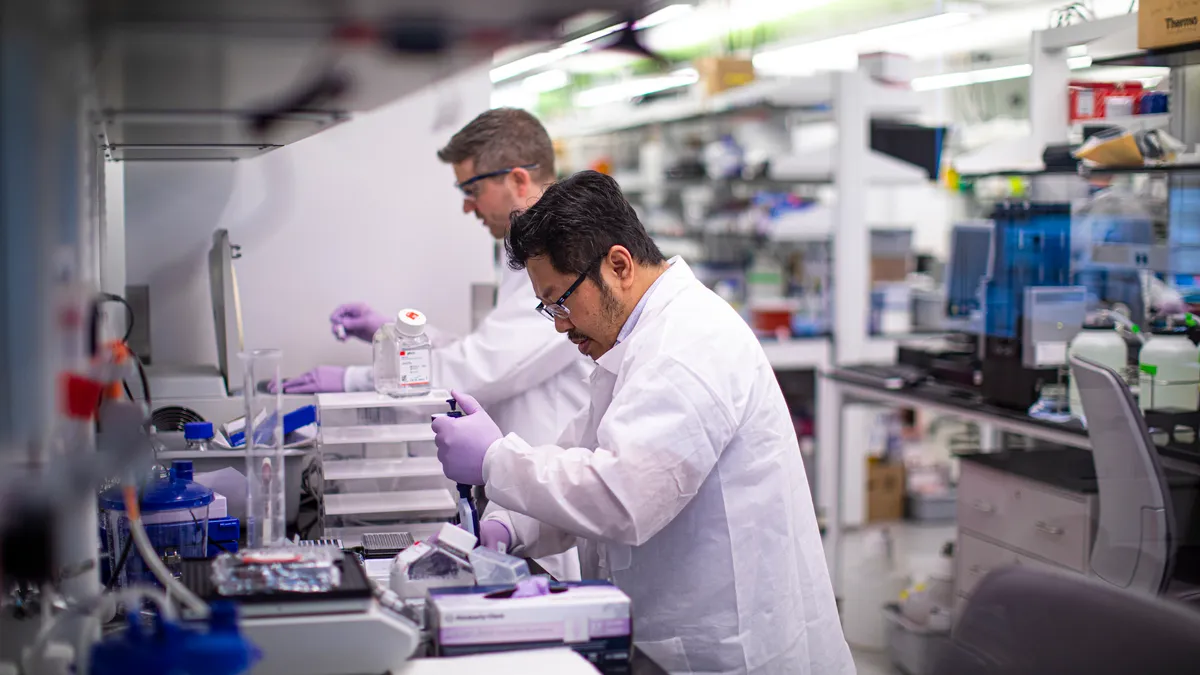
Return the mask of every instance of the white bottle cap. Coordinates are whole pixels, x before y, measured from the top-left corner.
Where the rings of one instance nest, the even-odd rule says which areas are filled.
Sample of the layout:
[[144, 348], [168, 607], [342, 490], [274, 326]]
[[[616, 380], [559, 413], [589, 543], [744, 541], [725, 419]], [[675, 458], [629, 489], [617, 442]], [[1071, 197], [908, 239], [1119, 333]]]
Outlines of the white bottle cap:
[[414, 309], [402, 309], [397, 316], [397, 320], [395, 325], [398, 332], [406, 336], [415, 337], [423, 334], [426, 326], [426, 318], [424, 314]]

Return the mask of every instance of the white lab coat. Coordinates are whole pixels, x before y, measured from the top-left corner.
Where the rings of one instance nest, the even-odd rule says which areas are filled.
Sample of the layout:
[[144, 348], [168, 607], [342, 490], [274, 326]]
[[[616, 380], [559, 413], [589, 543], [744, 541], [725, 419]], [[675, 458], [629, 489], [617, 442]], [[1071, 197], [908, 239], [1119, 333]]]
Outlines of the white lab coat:
[[[558, 439], [567, 425], [587, 404], [589, 375], [593, 369], [592, 362], [554, 328], [554, 324], [536, 312], [538, 302], [527, 274], [502, 265], [495, 307], [469, 335], [443, 344], [434, 343], [432, 381], [435, 386], [469, 393], [477, 399], [503, 432], [516, 434], [540, 443], [551, 443]], [[580, 578], [579, 562], [576, 553], [555, 551], [557, 555], [535, 556], [543, 567], [558, 579], [571, 580]], [[348, 390], [373, 388], [369, 368], [354, 367], [355, 372], [347, 377]], [[528, 520], [525, 516], [514, 514], [516, 521]], [[496, 507], [490, 506], [487, 514], [493, 513]]]
[[751, 330], [729, 305], [702, 285], [683, 261], [676, 259], [645, 303], [641, 317], [627, 339], [599, 359], [591, 380], [591, 404], [565, 432], [562, 446], [535, 446], [513, 433], [490, 446], [483, 465], [488, 494], [495, 503], [537, 519], [514, 521], [516, 553], [538, 557], [574, 545], [578, 535], [585, 577], [594, 569], [608, 576], [632, 598], [635, 644], [672, 673], [819, 675], [855, 672], [841, 629], [811, 497], [789, 411], [767, 359]]

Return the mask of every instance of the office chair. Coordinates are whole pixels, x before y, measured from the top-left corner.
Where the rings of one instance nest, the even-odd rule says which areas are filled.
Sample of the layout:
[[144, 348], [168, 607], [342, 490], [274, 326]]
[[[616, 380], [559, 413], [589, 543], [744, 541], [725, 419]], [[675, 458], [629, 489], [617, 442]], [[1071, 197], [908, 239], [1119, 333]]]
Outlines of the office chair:
[[1078, 575], [1046, 572], [1017, 565], [995, 570], [980, 582], [955, 626], [951, 643], [935, 660], [931, 675], [1110, 675], [1192, 672], [1200, 662], [1200, 614], [1172, 601], [1122, 589]]
[[1143, 417], [1129, 389], [1117, 373], [1110, 368], [1084, 358], [1071, 357], [1071, 375], [1077, 383], [1086, 416], [1099, 489], [1099, 520], [1090, 561], [1091, 572], [1098, 578], [1116, 587], [1153, 595], [1164, 592], [1171, 578], [1174, 556], [1174, 541], [1177, 531], [1174, 511], [1170, 505], [1170, 492], [1158, 454]]

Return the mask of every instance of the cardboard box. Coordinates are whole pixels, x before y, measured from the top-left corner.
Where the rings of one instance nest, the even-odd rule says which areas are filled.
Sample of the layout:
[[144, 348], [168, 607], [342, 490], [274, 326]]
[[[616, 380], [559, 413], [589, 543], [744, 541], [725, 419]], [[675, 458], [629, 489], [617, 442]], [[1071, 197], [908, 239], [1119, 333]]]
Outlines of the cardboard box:
[[867, 498], [867, 522], [891, 521], [903, 519], [906, 492], [904, 466], [895, 462], [891, 464], [868, 460], [866, 500]]
[[907, 278], [910, 267], [909, 257], [873, 256], [870, 262], [870, 280], [873, 284], [885, 282], [904, 282]]
[[694, 64], [699, 77], [699, 83], [706, 95], [711, 95], [752, 82], [755, 78], [754, 69], [751, 59], [744, 59], [713, 57], [704, 57], [696, 60]]
[[1200, 0], [1141, 0], [1138, 12], [1138, 49], [1150, 49], [1192, 43], [1200, 43]]

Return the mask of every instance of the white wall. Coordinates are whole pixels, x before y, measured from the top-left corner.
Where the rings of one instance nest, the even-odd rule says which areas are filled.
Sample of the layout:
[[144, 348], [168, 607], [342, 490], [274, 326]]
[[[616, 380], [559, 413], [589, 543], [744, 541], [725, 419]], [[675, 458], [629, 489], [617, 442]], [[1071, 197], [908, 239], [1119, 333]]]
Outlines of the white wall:
[[295, 373], [319, 363], [370, 363], [370, 345], [337, 342], [329, 332], [328, 314], [341, 302], [365, 301], [388, 314], [408, 305], [422, 309], [439, 328], [464, 334], [470, 327], [469, 284], [493, 281], [493, 241], [473, 216], [464, 215], [450, 168], [437, 160], [435, 153], [456, 130], [489, 105], [491, 83], [486, 68], [471, 71], [310, 138], [255, 159], [232, 163], [129, 163], [126, 168], [125, 192], [128, 284], [150, 284], [152, 349], [155, 364], [215, 363], [216, 353], [206, 256], [216, 228], [229, 229], [231, 241], [243, 249], [237, 268], [247, 348], [276, 347], [283, 349], [285, 373]]

